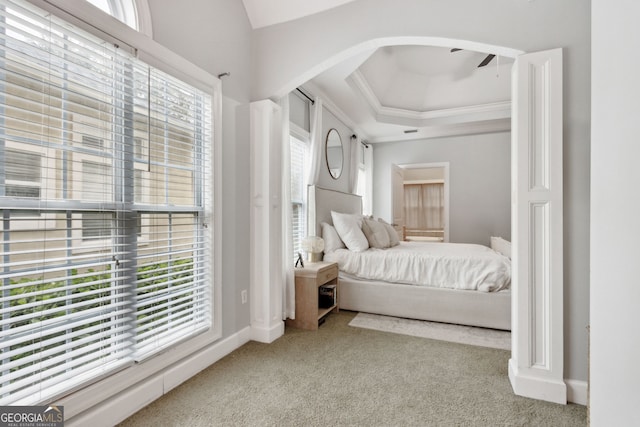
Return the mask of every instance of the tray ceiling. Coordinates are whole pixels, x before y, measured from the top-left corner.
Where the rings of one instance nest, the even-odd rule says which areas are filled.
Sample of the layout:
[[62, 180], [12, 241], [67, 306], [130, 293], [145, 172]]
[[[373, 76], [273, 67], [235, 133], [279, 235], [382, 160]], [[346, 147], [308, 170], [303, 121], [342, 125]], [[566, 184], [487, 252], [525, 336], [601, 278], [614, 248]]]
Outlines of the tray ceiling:
[[[310, 91], [323, 95], [333, 103], [333, 107], [339, 110], [352, 121], [351, 125], [372, 142], [508, 130], [510, 126], [510, 99], [512, 59], [496, 56], [486, 67], [477, 67], [488, 54], [464, 50], [453, 52], [448, 48], [427, 46], [389, 46], [367, 52], [342, 63], [314, 78], [307, 86]], [[415, 130], [407, 135], [406, 130]]]

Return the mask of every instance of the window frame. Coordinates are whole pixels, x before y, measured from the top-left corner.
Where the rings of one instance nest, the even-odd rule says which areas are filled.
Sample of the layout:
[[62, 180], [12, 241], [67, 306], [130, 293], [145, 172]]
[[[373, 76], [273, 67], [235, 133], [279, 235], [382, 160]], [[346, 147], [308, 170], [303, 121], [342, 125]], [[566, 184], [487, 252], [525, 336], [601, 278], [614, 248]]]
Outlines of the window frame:
[[105, 0], [111, 5], [110, 10], [117, 9], [116, 13], [112, 13], [105, 11], [98, 6], [93, 4], [89, 0], [85, 0], [87, 6], [88, 5], [98, 10], [93, 13], [101, 12], [117, 20], [121, 23], [151, 38], [153, 37], [152, 22], [148, 0]]
[[[83, 393], [69, 392], [65, 397], [58, 399], [55, 403], [65, 406], [65, 412], [68, 419], [89, 409], [99, 403], [117, 395], [133, 385], [142, 383], [147, 379], [219, 340], [222, 336], [221, 241], [222, 229], [221, 215], [222, 173], [221, 145], [222, 137], [222, 94], [221, 81], [217, 78], [142, 34], [115, 20], [105, 20], [103, 12], [89, 4], [82, 2], [68, 2], [68, 0], [27, 0], [31, 3], [82, 29], [107, 41], [118, 45], [121, 49], [137, 54], [138, 58], [148, 64], [208, 93], [212, 98], [211, 120], [213, 124], [212, 141], [212, 165], [207, 165], [214, 170], [210, 175], [212, 181], [210, 198], [213, 206], [209, 223], [213, 224], [212, 243], [209, 261], [212, 265], [212, 275], [211, 292], [213, 316], [213, 327], [208, 331], [177, 344], [172, 349], [136, 364], [125, 366], [120, 372], [116, 372], [83, 387]], [[87, 399], [87, 394], [93, 398]]]
[[[93, 252], [99, 247], [109, 247], [112, 237], [86, 239], [83, 234], [84, 225], [83, 218], [84, 213], [72, 213], [72, 253]], [[109, 166], [99, 161], [101, 157], [83, 153], [75, 152], [72, 164], [71, 172], [73, 177], [73, 182], [80, 183], [79, 188], [74, 187], [72, 193], [72, 198], [81, 201], [92, 200], [84, 195], [85, 189], [84, 185], [86, 181], [84, 178], [85, 172], [84, 168], [85, 164], [100, 165], [104, 165], [108, 171]], [[99, 213], [107, 214], [107, 210]], [[110, 186], [113, 187], [113, 179]], [[113, 194], [113, 188], [111, 188], [111, 194]], [[97, 199], [95, 203], [101, 203]]]
[[[72, 253], [94, 252], [97, 247], [108, 247], [111, 243], [111, 237], [102, 239], [98, 238], [86, 239], [83, 235], [84, 224], [83, 223], [83, 214], [79, 213], [72, 213]], [[89, 154], [82, 152], [74, 152], [74, 156], [80, 161], [73, 161], [71, 170], [74, 182], [81, 183], [79, 188], [73, 188], [73, 197], [77, 200], [84, 200], [84, 173], [83, 166], [85, 162], [97, 164], [103, 164], [99, 161], [105, 158], [94, 154]], [[138, 245], [148, 245], [150, 241], [149, 232], [138, 233]], [[145, 230], [149, 230], [150, 220], [148, 214], [144, 214], [145, 216], [141, 218], [141, 227]], [[144, 166], [139, 163], [134, 161], [134, 173], [146, 171]], [[145, 204], [149, 197], [148, 193], [142, 194], [143, 198], [140, 202], [134, 200], [134, 204]], [[134, 179], [135, 184], [139, 182]]]

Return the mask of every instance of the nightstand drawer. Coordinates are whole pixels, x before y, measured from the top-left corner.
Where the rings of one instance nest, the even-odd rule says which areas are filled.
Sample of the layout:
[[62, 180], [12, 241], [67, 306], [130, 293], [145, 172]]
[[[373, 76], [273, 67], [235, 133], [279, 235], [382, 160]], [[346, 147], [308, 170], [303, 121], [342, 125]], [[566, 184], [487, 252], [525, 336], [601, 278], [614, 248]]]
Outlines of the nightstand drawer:
[[318, 282], [319, 284], [326, 283], [338, 277], [338, 268], [337, 264], [334, 264], [328, 268], [322, 270], [318, 272]]

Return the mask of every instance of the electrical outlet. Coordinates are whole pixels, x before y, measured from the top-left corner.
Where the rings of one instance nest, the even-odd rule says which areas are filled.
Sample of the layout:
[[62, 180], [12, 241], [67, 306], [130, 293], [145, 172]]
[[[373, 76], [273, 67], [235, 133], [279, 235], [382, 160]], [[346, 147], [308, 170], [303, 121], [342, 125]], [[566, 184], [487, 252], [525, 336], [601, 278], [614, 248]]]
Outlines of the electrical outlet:
[[241, 302], [242, 304], [246, 304], [247, 302], [247, 290], [242, 290], [241, 293]]

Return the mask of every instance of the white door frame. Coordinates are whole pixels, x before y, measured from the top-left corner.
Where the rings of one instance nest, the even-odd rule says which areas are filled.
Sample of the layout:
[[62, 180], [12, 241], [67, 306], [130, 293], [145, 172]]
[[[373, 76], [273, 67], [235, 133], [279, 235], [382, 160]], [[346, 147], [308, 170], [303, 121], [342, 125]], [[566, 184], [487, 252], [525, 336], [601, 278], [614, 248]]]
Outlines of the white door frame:
[[392, 225], [396, 230], [401, 239], [404, 239], [404, 229], [405, 225], [404, 210], [404, 178], [403, 169], [397, 165], [393, 164], [391, 166], [391, 213]]

